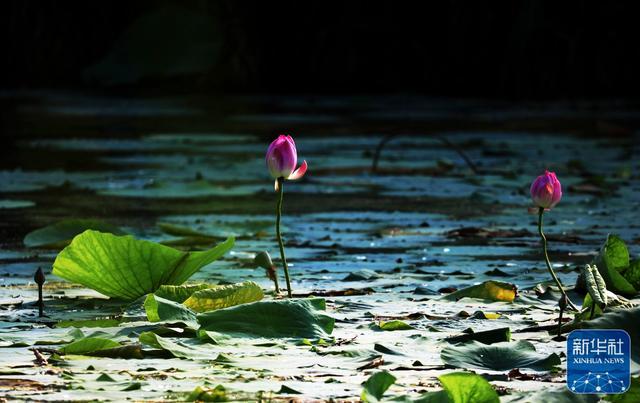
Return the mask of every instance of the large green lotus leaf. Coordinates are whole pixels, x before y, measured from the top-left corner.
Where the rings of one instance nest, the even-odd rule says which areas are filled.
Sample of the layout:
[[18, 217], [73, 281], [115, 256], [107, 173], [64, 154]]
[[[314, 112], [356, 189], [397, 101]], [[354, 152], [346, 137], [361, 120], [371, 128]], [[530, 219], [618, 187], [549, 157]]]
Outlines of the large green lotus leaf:
[[216, 286], [194, 292], [184, 303], [185, 306], [196, 312], [203, 312], [226, 308], [233, 306], [257, 301], [261, 300], [264, 296], [262, 289], [257, 283], [250, 281], [240, 283], [221, 286]]
[[598, 266], [599, 272], [605, 281], [606, 287], [610, 290], [618, 294], [628, 296], [634, 296], [638, 292], [623, 275], [614, 269], [609, 269], [605, 266], [601, 269], [599, 264]]
[[624, 271], [623, 274], [624, 278], [637, 290], [640, 290], [640, 259], [635, 259], [630, 261], [629, 268]]
[[230, 238], [210, 250], [201, 252], [184, 252], [149, 241], [135, 239], [131, 236], [116, 236], [112, 234], [89, 230], [75, 237], [70, 245], [57, 255], [53, 268], [53, 274], [75, 283], [81, 284], [108, 296], [130, 301], [155, 291], [162, 285], [180, 285], [201, 268], [216, 260], [233, 247], [234, 239]]
[[461, 372], [456, 372], [443, 375], [438, 378], [447, 393], [450, 403], [499, 403], [499, 398], [496, 392], [489, 383], [482, 377], [473, 373]]
[[517, 287], [514, 284], [497, 281], [486, 281], [482, 283], [464, 288], [447, 295], [442, 298], [445, 300], [456, 301], [464, 297], [475, 298], [492, 301], [498, 301], [513, 302], [516, 296]]
[[107, 233], [112, 233], [116, 235], [126, 235], [120, 228], [100, 220], [92, 219], [67, 219], [45, 227], [34, 230], [26, 235], [23, 242], [27, 247], [35, 248], [56, 249], [61, 249], [68, 245], [74, 237], [82, 233], [87, 230], [94, 230]]
[[363, 390], [361, 394], [361, 401], [364, 402], [375, 403], [380, 401], [384, 393], [389, 387], [395, 383], [396, 377], [387, 371], [379, 371], [370, 376], [365, 382], [363, 386]]
[[496, 343], [491, 345], [487, 345], [474, 341], [462, 345], [450, 346], [444, 348], [441, 353], [441, 358], [445, 364], [461, 368], [472, 368], [487, 369], [499, 371], [504, 371], [516, 368], [527, 368], [540, 371], [549, 370], [556, 366], [560, 365], [560, 359], [558, 355], [554, 353], [548, 356], [542, 355], [536, 352], [534, 345], [526, 341], [522, 340], [515, 343], [511, 342]]
[[625, 243], [620, 237], [614, 234], [609, 234], [605, 242], [601, 248], [599, 255], [594, 259], [594, 263], [596, 264], [601, 275], [605, 281], [607, 289], [619, 294], [626, 295], [634, 295], [638, 292], [634, 287], [622, 274], [629, 266], [629, 253]]
[[616, 234], [609, 234], [605, 242], [602, 246], [599, 255], [596, 259], [602, 259], [608, 268], [621, 271], [629, 266], [629, 254], [628, 249], [624, 241]]
[[294, 300], [262, 301], [239, 305], [232, 307], [199, 314], [197, 318], [202, 330], [206, 330], [240, 336], [257, 336], [277, 338], [282, 337], [315, 338], [325, 338], [333, 331], [334, 319], [321, 312], [325, 307], [325, 299], [306, 299]]

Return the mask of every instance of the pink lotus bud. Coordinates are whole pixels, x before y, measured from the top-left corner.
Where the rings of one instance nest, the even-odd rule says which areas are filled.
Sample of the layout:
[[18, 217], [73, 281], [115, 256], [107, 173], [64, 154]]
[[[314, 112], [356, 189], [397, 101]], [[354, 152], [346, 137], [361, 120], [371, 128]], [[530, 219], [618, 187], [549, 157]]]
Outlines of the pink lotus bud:
[[562, 190], [560, 181], [557, 178], [554, 172], [544, 171], [546, 172], [535, 179], [531, 186], [530, 191], [532, 199], [536, 206], [547, 209], [553, 208], [560, 200], [562, 196]]
[[293, 180], [301, 178], [305, 173], [307, 169], [307, 164], [304, 160], [299, 168], [295, 169], [297, 162], [297, 150], [293, 138], [288, 135], [280, 135], [269, 146], [266, 156], [266, 164], [272, 177], [276, 179], [276, 190], [277, 188], [277, 179], [281, 177], [288, 180]]

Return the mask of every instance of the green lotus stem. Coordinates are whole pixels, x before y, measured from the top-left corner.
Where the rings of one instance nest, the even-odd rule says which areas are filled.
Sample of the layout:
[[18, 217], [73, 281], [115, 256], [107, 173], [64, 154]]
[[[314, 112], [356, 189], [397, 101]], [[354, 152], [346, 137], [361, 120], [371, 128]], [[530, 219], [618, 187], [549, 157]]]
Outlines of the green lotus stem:
[[548, 270], [560, 291], [567, 300], [569, 306], [574, 310], [579, 312], [580, 311], [573, 303], [569, 298], [561, 283], [559, 279], [552, 268], [551, 263], [548, 256], [547, 247], [547, 241], [546, 237], [543, 232], [543, 220], [544, 208], [540, 207], [539, 209], [538, 230], [540, 236], [542, 240], [544, 256], [546, 265]]
[[290, 278], [285, 253], [283, 240], [281, 235], [280, 224], [281, 220], [283, 199], [284, 189], [283, 190], [284, 178], [282, 177], [277, 178], [278, 184], [278, 201], [276, 211], [276, 233], [279, 246], [280, 254], [284, 272], [286, 281], [288, 296], [290, 299], [292, 296], [292, 291], [290, 282]]

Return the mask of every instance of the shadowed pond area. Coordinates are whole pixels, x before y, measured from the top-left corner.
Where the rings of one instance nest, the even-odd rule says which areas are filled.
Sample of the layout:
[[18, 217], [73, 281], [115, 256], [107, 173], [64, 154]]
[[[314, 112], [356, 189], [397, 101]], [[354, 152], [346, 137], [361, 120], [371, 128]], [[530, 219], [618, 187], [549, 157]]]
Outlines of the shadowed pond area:
[[[536, 328], [557, 324], [557, 293], [536, 285], [549, 283], [529, 194], [530, 181], [546, 169], [555, 171], [565, 187], [561, 203], [545, 215], [550, 257], [564, 285], [574, 285], [581, 267], [592, 260], [609, 233], [619, 234], [635, 258], [640, 248], [638, 134], [606, 121], [639, 118], [631, 108], [605, 106], [596, 114], [588, 107], [558, 105], [527, 108], [477, 102], [438, 102], [420, 98], [363, 98], [237, 97], [224, 100], [148, 98], [134, 100], [49, 93], [26, 96], [18, 110], [6, 157], [0, 164], [0, 399], [81, 400], [99, 397], [109, 400], [183, 400], [197, 387], [208, 389], [223, 384], [229, 399], [358, 399], [364, 380], [380, 368], [390, 371], [397, 379], [388, 396], [415, 396], [440, 389], [436, 376], [462, 368], [484, 375], [506, 400], [541, 387], [564, 389], [564, 356], [565, 343]], [[285, 183], [283, 230], [295, 295], [324, 297], [327, 314], [336, 321], [331, 333], [319, 338], [237, 338], [203, 341], [187, 326], [148, 323], [141, 300], [125, 304], [56, 277], [50, 269], [60, 247], [42, 243], [28, 248], [23, 241], [29, 232], [66, 219], [96, 219], [141, 239], [164, 243], [182, 250], [205, 250], [233, 235], [237, 243], [222, 259], [203, 267], [188, 281], [227, 284], [251, 280], [263, 287], [266, 301], [273, 299], [273, 282], [252, 262], [256, 253], [267, 250], [279, 264], [274, 225], [276, 195], [263, 158], [268, 144], [279, 130], [295, 134], [300, 160], [307, 160], [310, 169], [302, 181]], [[448, 337], [509, 327], [511, 340], [532, 342], [540, 359], [559, 359], [559, 364], [510, 370], [455, 365], [456, 360], [445, 362]], [[108, 338], [131, 348], [115, 358], [54, 353], [47, 366], [37, 364], [31, 348], [60, 349], [64, 344], [92, 335]], [[452, 301], [444, 297], [453, 291], [491, 280], [516, 284], [519, 295], [511, 302], [464, 298]], [[37, 289], [32, 277], [39, 266], [45, 271], [45, 318], [37, 317]], [[131, 353], [150, 330], [161, 337], [150, 353]], [[379, 141], [391, 134], [378, 159], [377, 170], [371, 168]], [[581, 303], [584, 296], [573, 295], [574, 302]]]

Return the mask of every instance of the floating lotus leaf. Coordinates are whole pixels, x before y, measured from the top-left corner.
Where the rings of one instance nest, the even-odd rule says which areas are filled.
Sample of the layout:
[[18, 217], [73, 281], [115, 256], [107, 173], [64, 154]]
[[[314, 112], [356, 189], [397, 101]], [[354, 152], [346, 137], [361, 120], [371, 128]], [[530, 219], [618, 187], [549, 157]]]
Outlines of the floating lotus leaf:
[[198, 252], [184, 252], [153, 242], [135, 239], [131, 236], [117, 236], [92, 230], [88, 230], [74, 238], [71, 244], [58, 254], [53, 267], [53, 274], [95, 290], [107, 296], [130, 301], [155, 291], [162, 285], [180, 285], [200, 269], [216, 260], [233, 247], [234, 241], [232, 237], [208, 251]]
[[111, 233], [117, 235], [123, 235], [127, 234], [118, 227], [103, 221], [94, 219], [68, 219], [34, 230], [26, 235], [23, 242], [26, 246], [32, 248], [55, 249], [61, 249], [68, 245], [74, 237], [82, 233], [87, 230], [92, 230]]

